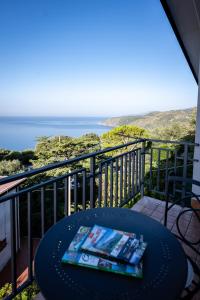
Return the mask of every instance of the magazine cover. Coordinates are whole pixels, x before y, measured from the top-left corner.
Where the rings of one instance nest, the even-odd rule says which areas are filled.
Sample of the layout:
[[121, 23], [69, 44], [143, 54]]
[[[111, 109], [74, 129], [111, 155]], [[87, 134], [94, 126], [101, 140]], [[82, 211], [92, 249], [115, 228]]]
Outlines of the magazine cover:
[[112, 229], [110, 228], [94, 225], [88, 236], [82, 244], [81, 249], [87, 251], [104, 256], [109, 257], [110, 259], [114, 258], [115, 259], [120, 260], [136, 265], [138, 264], [148, 244], [143, 241], [143, 236], [136, 237], [136, 234]]
[[121, 274], [134, 277], [141, 278], [143, 277], [142, 268], [142, 262], [141, 262], [137, 265], [131, 265], [125, 264], [118, 262], [111, 261], [104, 258], [95, 256], [87, 253], [73, 251], [69, 251], [67, 250], [62, 258], [62, 262], [81, 266], [100, 270], [105, 271]]
[[134, 277], [141, 278], [143, 277], [142, 266], [142, 262], [141, 262], [136, 266], [126, 264], [118, 262], [111, 261], [107, 259], [100, 257], [87, 253], [81, 252], [81, 246], [86, 239], [91, 230], [91, 228], [89, 227], [81, 226], [78, 231], [62, 258], [62, 262], [65, 263], [77, 265], [81, 266], [95, 269], [105, 271], [121, 274]]
[[68, 248], [68, 251], [78, 251], [87, 237], [91, 230], [91, 227], [81, 226], [74, 237], [70, 244]]

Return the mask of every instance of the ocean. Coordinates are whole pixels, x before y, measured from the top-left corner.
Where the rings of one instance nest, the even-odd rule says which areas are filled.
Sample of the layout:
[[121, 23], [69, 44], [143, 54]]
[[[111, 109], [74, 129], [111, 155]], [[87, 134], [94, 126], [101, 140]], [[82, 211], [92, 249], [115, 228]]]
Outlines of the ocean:
[[0, 117], [0, 148], [4, 148], [12, 150], [16, 150], [20, 151], [26, 149], [34, 149], [35, 145], [37, 141], [37, 137], [44, 136], [57, 136], [62, 135], [74, 137], [77, 137], [87, 133], [95, 133], [99, 135], [109, 130], [111, 128], [100, 124], [106, 118], [100, 117], [35, 117]]

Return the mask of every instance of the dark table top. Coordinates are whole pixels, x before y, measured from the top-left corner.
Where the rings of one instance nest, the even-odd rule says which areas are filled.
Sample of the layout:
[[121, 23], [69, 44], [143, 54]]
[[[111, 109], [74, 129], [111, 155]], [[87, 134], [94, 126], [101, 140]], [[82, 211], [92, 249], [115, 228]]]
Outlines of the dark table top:
[[[158, 222], [140, 213], [123, 208], [98, 208], [77, 213], [61, 220], [48, 231], [42, 240], [38, 248], [35, 259], [35, 269], [36, 279], [46, 300], [64, 299], [75, 300], [85, 299], [90, 300], [126, 300], [131, 299], [138, 300], [155, 299], [170, 300], [175, 299], [179, 296], [185, 285], [187, 274], [187, 262], [186, 257], [179, 243], [170, 231], [163, 226]], [[85, 268], [66, 264], [62, 264], [61, 259], [78, 229], [81, 225], [90, 226], [96, 224], [130, 232], [140, 233], [144, 235], [144, 239], [148, 244], [147, 248], [144, 255], [144, 269], [143, 267], [144, 278], [140, 279], [102, 271]]]

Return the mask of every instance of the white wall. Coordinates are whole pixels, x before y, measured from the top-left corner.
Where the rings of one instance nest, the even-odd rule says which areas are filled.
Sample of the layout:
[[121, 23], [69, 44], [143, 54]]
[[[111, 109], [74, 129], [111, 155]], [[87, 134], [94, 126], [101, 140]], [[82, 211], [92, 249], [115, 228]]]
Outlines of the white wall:
[[0, 253], [0, 271], [1, 271], [11, 257], [11, 247], [10, 228], [10, 201], [6, 201], [6, 202], [0, 204], [0, 240], [4, 240], [2, 239], [6, 238], [7, 245], [6, 246]]
[[[200, 146], [200, 59], [199, 62], [199, 78], [198, 76], [199, 82], [198, 93], [197, 110], [196, 129], [195, 142], [199, 144]], [[196, 146], [195, 148], [194, 155], [194, 159], [199, 160], [196, 162], [194, 162], [193, 173], [193, 179], [200, 181], [200, 147]], [[196, 194], [200, 195], [200, 187], [194, 186], [193, 187], [193, 192]]]
[[[10, 200], [0, 204], [0, 240], [6, 239], [7, 244], [5, 248], [0, 252], [0, 271], [2, 270], [7, 263], [11, 257], [11, 237], [10, 218], [11, 214], [10, 209]], [[18, 201], [19, 200], [15, 201], [15, 208], [16, 216], [15, 214], [16, 222], [15, 226], [16, 232], [16, 251], [18, 251], [20, 247], [20, 235], [19, 222], [19, 218], [18, 213], [19, 215], [19, 208]], [[13, 193], [13, 191], [17, 191], [14, 188], [13, 190], [8, 193]]]

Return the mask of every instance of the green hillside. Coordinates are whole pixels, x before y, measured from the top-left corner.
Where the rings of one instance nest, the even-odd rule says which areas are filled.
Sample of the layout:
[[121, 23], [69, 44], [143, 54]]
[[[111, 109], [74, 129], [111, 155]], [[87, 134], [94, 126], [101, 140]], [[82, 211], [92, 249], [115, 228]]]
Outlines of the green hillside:
[[180, 125], [182, 124], [186, 125], [190, 122], [191, 118], [196, 112], [196, 108], [187, 108], [189, 109], [179, 110], [173, 110], [162, 112], [155, 111], [144, 115], [115, 117], [107, 119], [102, 123], [105, 125], [114, 127], [122, 125], [135, 125], [148, 129], [153, 129], [161, 127], [168, 127], [174, 124], [175, 123]]

